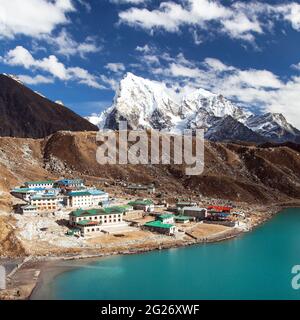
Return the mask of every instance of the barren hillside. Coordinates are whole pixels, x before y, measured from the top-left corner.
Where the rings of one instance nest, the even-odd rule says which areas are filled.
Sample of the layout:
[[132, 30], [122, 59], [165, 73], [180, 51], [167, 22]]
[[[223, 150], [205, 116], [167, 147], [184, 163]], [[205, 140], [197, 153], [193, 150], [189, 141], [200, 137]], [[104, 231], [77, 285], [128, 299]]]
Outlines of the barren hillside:
[[[33, 179], [81, 176], [91, 183], [113, 185], [116, 180], [145, 183], [154, 181], [159, 191], [165, 192], [169, 196], [173, 195], [178, 196], [196, 194], [210, 197], [251, 202], [271, 203], [291, 201], [300, 197], [300, 156], [298, 146], [292, 144], [281, 146], [270, 145], [259, 147], [251, 145], [243, 145], [206, 142], [205, 149], [205, 172], [199, 176], [186, 176], [183, 166], [167, 165], [99, 165], [96, 160], [96, 132], [58, 132], [45, 139], [38, 140], [17, 138], [0, 138], [0, 188], [4, 192], [26, 180]], [[3, 201], [4, 193], [0, 198], [0, 206]]]
[[37, 138], [42, 138], [59, 130], [69, 130], [76, 131], [93, 130], [97, 131], [98, 128], [66, 107], [62, 105], [53, 102], [44, 97], [8, 76], [0, 74], [0, 119], [1, 123], [0, 130], [0, 136]]
[[13, 223], [14, 223], [13, 219], [9, 219], [9, 218], [4, 216], [0, 216], [0, 256], [7, 256], [11, 257], [20, 256], [24, 255], [25, 251], [21, 243], [17, 238], [15, 234], [14, 229]]

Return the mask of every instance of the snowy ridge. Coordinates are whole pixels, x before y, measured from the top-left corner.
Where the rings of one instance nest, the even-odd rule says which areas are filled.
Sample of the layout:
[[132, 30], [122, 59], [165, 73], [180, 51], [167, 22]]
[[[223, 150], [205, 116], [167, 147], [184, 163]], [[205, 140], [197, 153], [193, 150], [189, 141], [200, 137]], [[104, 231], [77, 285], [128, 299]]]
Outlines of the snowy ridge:
[[[233, 140], [244, 140], [257, 142], [261, 136], [261, 142], [268, 141], [280, 142], [287, 141], [300, 141], [300, 131], [295, 128], [288, 123], [282, 114], [275, 114], [269, 113], [261, 115], [256, 115], [243, 108], [236, 105], [222, 96], [213, 93], [201, 88], [184, 97], [178, 102], [173, 98], [164, 84], [135, 76], [131, 73], [127, 73], [120, 83], [113, 102], [112, 106], [99, 115], [93, 115], [86, 118], [91, 122], [101, 128], [106, 128], [117, 130], [119, 121], [123, 120], [127, 121], [129, 129], [141, 129], [150, 128], [172, 132], [181, 132], [185, 129], [204, 129], [207, 134], [207, 138], [211, 140], [216, 140], [215, 137], [219, 140], [230, 140], [231, 135]], [[230, 124], [239, 131], [230, 133]], [[219, 124], [226, 124], [227, 132]]]
[[3, 73], [3, 75], [8, 77], [12, 79], [22, 85], [24, 85], [22, 81], [21, 81], [17, 75]]

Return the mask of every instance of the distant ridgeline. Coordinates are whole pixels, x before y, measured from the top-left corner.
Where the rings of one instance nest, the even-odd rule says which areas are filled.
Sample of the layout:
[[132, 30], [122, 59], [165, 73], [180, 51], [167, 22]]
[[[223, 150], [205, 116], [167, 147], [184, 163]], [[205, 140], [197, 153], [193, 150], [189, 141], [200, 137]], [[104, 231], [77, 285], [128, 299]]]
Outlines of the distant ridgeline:
[[15, 78], [7, 75], [0, 75], [0, 119], [1, 123], [0, 130], [0, 136], [6, 136], [26, 138], [42, 138], [60, 130], [69, 131], [98, 131], [97, 127], [61, 104], [55, 103], [47, 99], [39, 94], [32, 91]]

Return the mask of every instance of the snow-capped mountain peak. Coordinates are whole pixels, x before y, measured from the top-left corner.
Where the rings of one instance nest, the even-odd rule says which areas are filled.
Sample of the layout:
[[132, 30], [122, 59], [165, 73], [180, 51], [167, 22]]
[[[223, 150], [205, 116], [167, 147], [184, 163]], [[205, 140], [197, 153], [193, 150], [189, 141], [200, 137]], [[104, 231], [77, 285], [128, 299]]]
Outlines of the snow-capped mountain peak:
[[230, 115], [234, 118], [243, 122], [251, 115], [251, 113], [235, 105], [230, 101], [225, 98], [221, 95], [215, 94], [203, 89], [199, 89], [194, 92], [183, 99], [181, 106], [181, 114], [185, 115], [185, 114], [193, 112], [197, 112], [202, 109], [210, 115], [217, 117], [222, 117]]
[[121, 81], [115, 96], [114, 101], [106, 120], [103, 124], [104, 126], [116, 129], [117, 127], [117, 123], [121, 120], [127, 120], [128, 125], [131, 129], [146, 128], [164, 129], [172, 127], [173, 122], [177, 121], [178, 116], [177, 116], [179, 107], [166, 92], [166, 87], [158, 82], [152, 81], [136, 76], [131, 73], [127, 73], [125, 77]]
[[[118, 129], [120, 121], [127, 121], [129, 129], [141, 129], [150, 128], [173, 132], [181, 132], [185, 129], [192, 129], [203, 128], [206, 132], [209, 139], [214, 139], [213, 134], [219, 137], [226, 137], [226, 140], [230, 140], [228, 137], [232, 136], [232, 140], [238, 140], [239, 134], [246, 137], [240, 137], [240, 140], [258, 141], [261, 135], [261, 141], [271, 141], [280, 142], [289, 140], [294, 141], [300, 141], [300, 131], [295, 128], [288, 123], [282, 114], [277, 114], [269, 113], [262, 115], [255, 115], [244, 108], [238, 106], [219, 94], [216, 94], [201, 88], [183, 97], [179, 103], [174, 98], [165, 84], [139, 77], [131, 73], [127, 73], [120, 83], [111, 107], [106, 110], [99, 115], [93, 115], [87, 119], [101, 128]], [[227, 131], [232, 123], [238, 132], [224, 132], [224, 123]], [[217, 128], [218, 134], [212, 129]], [[219, 121], [226, 118], [225, 122]]]
[[258, 133], [272, 140], [275, 140], [279, 142], [290, 141], [290, 140], [295, 141], [294, 137], [300, 136], [300, 131], [289, 124], [283, 115], [279, 113], [268, 113], [260, 115], [254, 115], [248, 118], [246, 124], [249, 128]]

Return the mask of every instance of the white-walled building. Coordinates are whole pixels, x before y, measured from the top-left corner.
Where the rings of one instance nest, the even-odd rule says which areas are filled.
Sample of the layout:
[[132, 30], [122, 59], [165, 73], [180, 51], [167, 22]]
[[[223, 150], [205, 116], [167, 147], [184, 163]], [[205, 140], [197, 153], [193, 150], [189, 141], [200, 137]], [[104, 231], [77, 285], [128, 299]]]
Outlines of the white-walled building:
[[16, 188], [11, 191], [11, 194], [18, 198], [19, 198], [28, 202], [30, 202], [32, 197], [37, 196], [47, 195], [56, 196], [60, 193], [60, 189], [50, 188]]
[[30, 205], [36, 207], [38, 211], [56, 211], [59, 207], [58, 203], [58, 199], [56, 196], [52, 195], [36, 195], [31, 198]]
[[35, 195], [39, 193], [41, 194], [45, 191], [44, 190], [43, 188], [16, 188], [11, 191], [11, 194], [16, 197], [26, 201], [30, 201], [30, 198]]
[[109, 194], [101, 190], [95, 189], [90, 189], [87, 191], [91, 194], [92, 200], [92, 206], [102, 206], [104, 207], [108, 205], [109, 201]]
[[43, 189], [53, 188], [54, 183], [55, 182], [51, 180], [47, 180], [45, 181], [33, 181], [25, 182], [25, 187], [28, 188], [45, 188]]
[[135, 201], [131, 201], [127, 204], [134, 208], [134, 210], [142, 210], [146, 212], [153, 212], [154, 210], [154, 204], [152, 200], [148, 199], [136, 199]]
[[77, 179], [69, 180], [60, 180], [55, 182], [51, 181], [33, 181], [24, 183], [26, 187], [15, 188], [11, 192], [12, 195], [26, 201], [31, 205], [27, 208], [25, 205], [23, 212], [34, 210], [30, 207], [36, 207], [36, 211], [54, 211], [61, 207], [66, 206], [73, 208], [92, 208], [100, 206], [107, 207], [109, 203], [109, 194], [101, 190], [85, 187], [82, 179]]
[[62, 189], [79, 189], [84, 188], [84, 181], [81, 179], [63, 179], [55, 182], [55, 186]]
[[81, 229], [81, 236], [91, 235], [100, 231], [101, 233], [102, 227], [109, 226], [115, 226], [123, 224], [123, 213], [117, 212], [106, 212], [105, 209], [95, 209], [85, 210], [79, 209], [71, 212], [69, 218], [69, 222], [71, 227]]
[[174, 224], [175, 220], [174, 219], [174, 215], [172, 214], [162, 214], [158, 216], [157, 219], [158, 220], [162, 222], [164, 224]]
[[24, 214], [36, 214], [38, 210], [36, 206], [32, 205], [28, 205], [21, 207], [22, 213], [22, 214], [26, 215]]
[[92, 189], [94, 190], [89, 190], [75, 191], [68, 193], [67, 197], [67, 205], [68, 207], [77, 208], [85, 208], [99, 206], [106, 206], [108, 203], [109, 199], [109, 195], [106, 193], [100, 190]]
[[175, 225], [171, 224], [165, 224], [158, 220], [154, 221], [152, 221], [145, 223], [143, 227], [151, 231], [169, 235], [174, 235], [178, 230], [178, 229]]
[[208, 211], [206, 208], [194, 207], [184, 207], [181, 209], [182, 215], [193, 217], [194, 217], [198, 220], [204, 220], [208, 215]]

